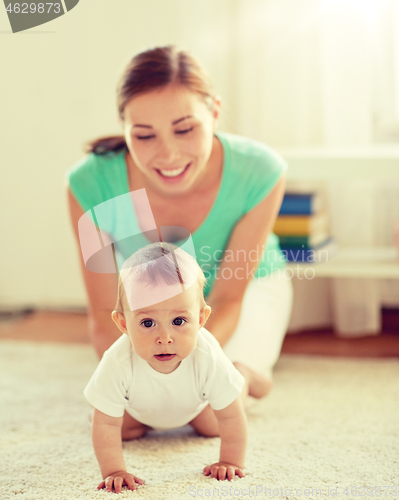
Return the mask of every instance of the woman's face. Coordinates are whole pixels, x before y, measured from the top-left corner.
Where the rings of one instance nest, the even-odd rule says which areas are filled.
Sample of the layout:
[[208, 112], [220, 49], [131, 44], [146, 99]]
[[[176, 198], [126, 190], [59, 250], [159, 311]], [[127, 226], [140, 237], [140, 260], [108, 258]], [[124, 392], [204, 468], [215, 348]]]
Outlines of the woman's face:
[[154, 189], [163, 194], [184, 194], [190, 191], [192, 187], [200, 184], [206, 175], [208, 162], [211, 155], [213, 144], [213, 135], [219, 114], [220, 102], [216, 98], [212, 112], [198, 94], [192, 92], [182, 85], [169, 85], [135, 97], [125, 106], [123, 127], [128, 148], [135, 165]]

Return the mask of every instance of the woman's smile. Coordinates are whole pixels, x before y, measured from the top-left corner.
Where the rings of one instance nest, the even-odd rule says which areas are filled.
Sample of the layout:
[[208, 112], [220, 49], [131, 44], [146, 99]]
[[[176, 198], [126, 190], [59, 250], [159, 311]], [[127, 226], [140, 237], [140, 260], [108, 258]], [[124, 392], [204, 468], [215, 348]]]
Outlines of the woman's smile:
[[185, 174], [191, 165], [192, 161], [186, 165], [185, 166], [172, 169], [155, 169], [160, 177], [166, 181], [167, 182], [179, 182], [185, 175]]

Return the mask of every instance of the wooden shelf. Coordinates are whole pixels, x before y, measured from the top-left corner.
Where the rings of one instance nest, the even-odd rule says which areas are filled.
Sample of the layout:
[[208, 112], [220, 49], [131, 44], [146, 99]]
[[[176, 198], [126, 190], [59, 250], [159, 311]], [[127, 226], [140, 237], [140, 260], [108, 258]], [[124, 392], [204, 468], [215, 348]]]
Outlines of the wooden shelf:
[[290, 262], [286, 266], [294, 271], [294, 276], [310, 279], [313, 275], [316, 277], [347, 278], [360, 278], [399, 279], [399, 262], [397, 259], [397, 251], [395, 247], [377, 247], [373, 248], [357, 247], [339, 248], [336, 253], [328, 262], [308, 263], [300, 263]]

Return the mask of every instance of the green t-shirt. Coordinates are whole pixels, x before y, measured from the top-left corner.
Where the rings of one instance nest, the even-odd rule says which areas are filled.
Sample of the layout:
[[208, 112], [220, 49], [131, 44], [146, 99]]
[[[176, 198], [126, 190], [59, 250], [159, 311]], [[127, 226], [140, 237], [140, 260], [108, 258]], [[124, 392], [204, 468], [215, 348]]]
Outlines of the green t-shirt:
[[[276, 152], [262, 143], [236, 135], [219, 132], [215, 133], [221, 142], [224, 153], [223, 173], [218, 195], [209, 214], [192, 236], [197, 260], [207, 279], [205, 295], [208, 295], [217, 277], [217, 271], [225, 254], [226, 260], [233, 260], [237, 257], [225, 251], [230, 237], [238, 221], [268, 195], [287, 168], [285, 160]], [[85, 212], [89, 211], [98, 205], [129, 192], [127, 169], [125, 160], [126, 150], [121, 152], [102, 155], [89, 154], [68, 170], [67, 175], [71, 191]], [[101, 230], [112, 235], [112, 240], [117, 243], [132, 234], [139, 234], [140, 232], [132, 204], [114, 204], [111, 200], [108, 204], [107, 216], [99, 213]], [[249, 273], [256, 264], [257, 257], [262, 256], [255, 277], [263, 277], [285, 266], [285, 260], [280, 248], [277, 236], [272, 233], [265, 244], [247, 256], [244, 269], [240, 270], [239, 277]], [[133, 247], [122, 243], [119, 249], [124, 259], [130, 256]], [[142, 246], [151, 242], [141, 234], [141, 239], [136, 237], [134, 245]]]

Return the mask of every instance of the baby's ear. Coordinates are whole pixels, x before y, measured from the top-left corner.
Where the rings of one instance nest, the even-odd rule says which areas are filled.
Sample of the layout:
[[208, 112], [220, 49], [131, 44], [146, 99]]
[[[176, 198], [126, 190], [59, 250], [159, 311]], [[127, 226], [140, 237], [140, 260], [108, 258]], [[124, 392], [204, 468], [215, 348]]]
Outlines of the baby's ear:
[[126, 325], [126, 321], [124, 316], [122, 312], [118, 311], [113, 311], [111, 316], [113, 320], [118, 328], [122, 333], [127, 333]]
[[199, 324], [201, 328], [202, 327], [203, 327], [208, 319], [211, 312], [211, 310], [210, 306], [206, 305], [205, 305], [200, 312]]

